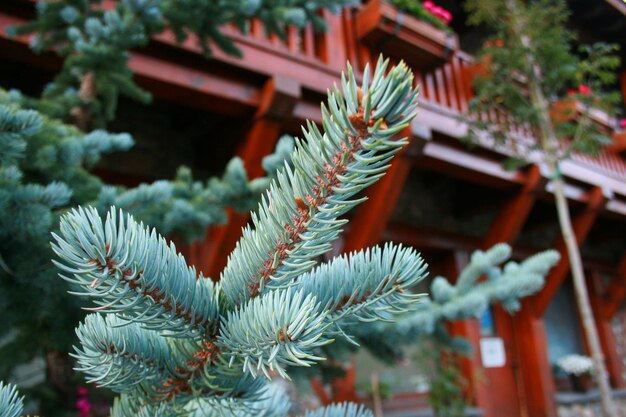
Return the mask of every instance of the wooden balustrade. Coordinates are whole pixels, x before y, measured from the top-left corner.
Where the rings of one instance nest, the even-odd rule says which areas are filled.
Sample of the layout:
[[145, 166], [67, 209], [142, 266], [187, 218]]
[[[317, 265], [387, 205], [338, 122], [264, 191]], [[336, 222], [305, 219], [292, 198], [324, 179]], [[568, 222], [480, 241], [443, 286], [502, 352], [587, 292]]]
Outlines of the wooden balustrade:
[[[372, 30], [383, 31], [389, 23], [381, 20], [374, 29], [358, 28], [364, 25], [362, 11], [371, 4], [381, 5], [379, 0], [372, 0], [364, 6], [344, 9], [340, 15], [334, 15], [327, 11], [321, 12], [327, 23], [327, 32], [317, 34], [310, 25], [303, 28], [289, 27], [284, 38], [266, 34], [262, 24], [256, 19], [251, 19], [247, 33], [241, 33], [233, 26], [226, 26], [222, 29], [232, 38], [243, 53], [243, 58], [228, 56], [218, 49], [214, 49], [214, 60], [271, 77], [278, 76], [288, 77], [301, 84], [302, 88], [321, 94], [338, 79], [339, 73], [347, 60], [353, 62], [357, 74], [367, 64], [376, 60], [378, 52], [372, 44]], [[449, 50], [449, 44], [440, 32], [423, 29], [423, 22], [408, 22], [405, 15], [399, 27], [396, 16], [394, 31], [386, 37], [401, 36], [403, 48], [410, 48], [410, 40], [418, 40], [414, 47], [433, 58], [428, 66], [408, 60], [416, 75], [416, 81], [421, 87], [421, 101], [430, 108], [439, 109], [449, 118], [451, 124], [459, 123], [455, 115], [468, 114], [470, 100], [472, 96], [471, 78], [477, 67], [472, 57], [456, 48], [456, 38], [452, 42], [453, 48]], [[145, 62], [159, 60], [159, 65], [166, 65], [168, 49], [162, 51], [163, 57], [153, 51], [146, 55], [139, 51], [132, 53], [131, 67], [142, 78], [147, 72], [149, 77], [160, 79], [177, 74], [186, 88], [197, 89], [199, 76], [203, 79], [211, 76], [199, 66], [192, 75], [181, 75], [183, 70], [189, 72], [190, 68], [164, 72]], [[576, 154], [572, 159], [574, 163], [585, 165], [620, 179], [626, 178], [626, 162], [619, 154], [608, 152], [596, 158]], [[0, 14], [7, 23], [1, 25], [19, 24], [23, 17], [34, 12], [32, 4], [34, 0], [20, 0], [8, 5], [0, 5]], [[181, 45], [176, 43], [173, 34], [165, 32], [154, 37], [156, 43], [161, 43], [195, 53], [201, 52], [196, 39], [192, 36]], [[511, 124], [511, 132], [518, 137], [532, 137], [531, 132]], [[486, 120], [501, 120], [505, 115], [492, 113], [479, 115]], [[217, 91], [217, 84], [208, 78], [201, 86]], [[248, 106], [252, 103], [248, 97], [241, 99], [236, 96], [235, 100], [239, 106]], [[114, 0], [105, 0], [102, 7], [114, 7]], [[15, 16], [12, 12], [17, 9], [23, 10]], [[398, 60], [404, 56], [392, 56], [392, 60]], [[395, 15], [387, 13], [389, 19], [393, 19]], [[241, 89], [244, 93], [248, 87], [242, 85]], [[426, 39], [432, 35], [433, 40]]]

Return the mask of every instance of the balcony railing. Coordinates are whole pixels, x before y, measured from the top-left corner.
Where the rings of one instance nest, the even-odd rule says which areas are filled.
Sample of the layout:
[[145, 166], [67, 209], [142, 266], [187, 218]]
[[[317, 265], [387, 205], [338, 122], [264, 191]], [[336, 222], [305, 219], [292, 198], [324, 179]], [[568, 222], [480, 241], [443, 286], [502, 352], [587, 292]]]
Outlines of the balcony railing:
[[[336, 81], [347, 60], [351, 61], [358, 72], [368, 62], [373, 61], [378, 53], [368, 36], [359, 33], [357, 26], [360, 9], [345, 8], [340, 16], [322, 12], [329, 28], [325, 33], [316, 33], [310, 25], [302, 29], [290, 27], [285, 40], [273, 35], [267, 35], [259, 21], [254, 19], [250, 21], [249, 31], [243, 35], [233, 25], [223, 28], [245, 55], [242, 59], [229, 56], [215, 49], [215, 59], [269, 76], [282, 75], [292, 78], [311, 91], [322, 93]], [[416, 68], [416, 83], [421, 84], [421, 99], [425, 106], [438, 110], [449, 118], [450, 124], [458, 123], [458, 116], [469, 112], [469, 101], [472, 96], [471, 82], [468, 78], [468, 69], [472, 64], [473, 58], [455, 47], [445, 53], [445, 59], [434, 59], [437, 66], [429, 65], [424, 69]], [[406, 22], [407, 16], [399, 23], [396, 15], [383, 13], [380, 25], [388, 25], [391, 18], [395, 31], [387, 36], [404, 36], [403, 49], [409, 39], [420, 39], [415, 46], [432, 54], [440, 53], [445, 38], [438, 32], [422, 29], [423, 23]], [[573, 160], [619, 180], [626, 180], [626, 163], [620, 154], [606, 152], [595, 159], [584, 155], [574, 155]], [[191, 37], [181, 45], [177, 45], [172, 34], [166, 32], [155, 37], [155, 41], [196, 53], [201, 52], [196, 40]], [[2, 25], [20, 23], [8, 15], [3, 15]], [[513, 134], [529, 137], [531, 133], [520, 128], [513, 128]], [[492, 120], [503, 115], [484, 114], [479, 117]], [[34, 0], [21, 0], [15, 3], [29, 4]], [[422, 38], [433, 35], [433, 39], [430, 43]], [[372, 0], [367, 4], [380, 3], [380, 0]], [[109, 0], [106, 4], [114, 4]]]

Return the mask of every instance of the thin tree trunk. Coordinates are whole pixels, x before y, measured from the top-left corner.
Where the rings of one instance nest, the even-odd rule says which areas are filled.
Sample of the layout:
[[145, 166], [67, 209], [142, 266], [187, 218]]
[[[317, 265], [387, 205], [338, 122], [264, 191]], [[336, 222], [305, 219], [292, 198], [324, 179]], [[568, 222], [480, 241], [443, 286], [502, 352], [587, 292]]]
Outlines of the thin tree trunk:
[[579, 247], [573, 229], [565, 194], [563, 179], [558, 175], [552, 180], [560, 227], [568, 255], [578, 308], [581, 316], [586, 337], [594, 364], [601, 400], [602, 411], [605, 417], [618, 417], [612, 400], [608, 374], [605, 366], [603, 354], [589, 299]]
[[530, 71], [528, 79], [529, 92], [531, 101], [538, 112], [539, 137], [544, 159], [551, 173], [560, 228], [565, 243], [571, 270], [578, 309], [582, 319], [584, 331], [595, 367], [596, 377], [601, 397], [601, 406], [604, 417], [618, 417], [612, 398], [605, 364], [585, 282], [579, 246], [574, 233], [564, 189], [564, 182], [559, 169], [559, 143], [549, 115], [548, 102], [542, 89], [541, 82], [543, 78], [542, 71], [532, 52], [531, 40], [524, 31], [525, 23], [518, 12], [517, 0], [507, 0], [506, 4], [514, 18], [512, 27], [526, 51], [525, 58]]
[[[78, 95], [81, 100], [85, 102], [89, 102], [95, 99], [97, 93], [95, 76], [93, 72], [88, 72], [82, 77]], [[75, 119], [75, 124], [80, 130], [85, 131], [88, 129], [91, 121], [91, 116], [85, 104], [71, 109], [70, 113]]]
[[380, 392], [380, 382], [378, 372], [373, 372], [371, 375], [372, 397], [373, 402], [374, 414], [375, 417], [383, 417], [382, 399]]

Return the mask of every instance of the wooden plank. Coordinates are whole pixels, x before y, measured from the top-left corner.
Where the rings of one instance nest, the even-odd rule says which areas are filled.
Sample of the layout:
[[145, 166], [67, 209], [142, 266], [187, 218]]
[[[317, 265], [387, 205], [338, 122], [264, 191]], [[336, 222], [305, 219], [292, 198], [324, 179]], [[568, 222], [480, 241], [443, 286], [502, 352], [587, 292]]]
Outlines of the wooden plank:
[[[548, 276], [546, 284], [539, 294], [535, 295], [535, 307], [537, 316], [543, 316], [551, 301], [570, 271], [570, 266], [565, 243], [560, 236], [555, 244], [555, 249], [560, 252], [561, 258], [555, 267], [553, 267]], [[606, 198], [603, 191], [600, 187], [595, 187], [589, 191], [587, 205], [582, 212], [573, 217], [572, 223], [576, 240], [579, 246], [583, 244], [597, 218], [599, 210], [606, 204]]]
[[[417, 122], [413, 122], [409, 128], [402, 132], [399, 136], [408, 136], [412, 141], [411, 145], [405, 147], [394, 159], [391, 166], [383, 177], [365, 192], [369, 200], [360, 206], [355, 217], [351, 220], [350, 229], [346, 236], [343, 251], [348, 252], [357, 250], [377, 244], [387, 224], [402, 190], [412, 166], [414, 154], [420, 152], [419, 148], [430, 138], [418, 137], [419, 134], [424, 135], [424, 130], [418, 128]], [[425, 130], [427, 137], [431, 131]], [[411, 148], [410, 152], [406, 151]]]
[[531, 417], [557, 417], [557, 409], [554, 394], [556, 390], [552, 374], [552, 370], [548, 355], [548, 347], [546, 330], [544, 320], [536, 316], [530, 298], [522, 301], [522, 308], [511, 321], [517, 354], [516, 362], [517, 378], [521, 381], [519, 398], [522, 410], [524, 410], [525, 416]]
[[139, 85], [148, 89], [156, 96], [187, 105], [191, 105], [223, 113], [236, 114], [242, 114], [237, 108], [249, 109], [259, 106], [260, 94], [259, 89], [252, 87], [243, 80], [232, 79], [181, 65], [154, 57], [132, 52], [128, 65], [129, 69], [137, 75], [136, 79]]
[[300, 38], [299, 29], [295, 26], [292, 25], [287, 28], [287, 45], [290, 52], [295, 54], [300, 52], [300, 44], [299, 46]]
[[357, 50], [358, 46], [355, 38], [354, 27], [353, 10], [350, 8], [344, 8], [342, 12], [342, 20], [344, 33], [343, 34], [345, 40], [346, 52], [346, 57], [348, 61], [353, 63], [352, 66], [358, 66], [358, 54]]
[[443, 143], [432, 141], [424, 147], [424, 159], [420, 160], [420, 167], [435, 170], [472, 181], [498, 188], [509, 188], [516, 184], [524, 184], [525, 180], [525, 176], [522, 172], [516, 171], [508, 171], [503, 168], [501, 162], [496, 160], [490, 159], [475, 153], [471, 153], [466, 150]]
[[[503, 367], [485, 369], [485, 376], [492, 385], [490, 390], [494, 400], [488, 405], [490, 414], [494, 416], [505, 415], [512, 417], [522, 415], [521, 405], [530, 406], [521, 400], [524, 398], [523, 385], [531, 376], [523, 377], [526, 372], [542, 377], [549, 376], [535, 369], [526, 366], [520, 367], [520, 354], [516, 341], [515, 329], [513, 325], [513, 320], [518, 320], [498, 306], [494, 306], [492, 310], [497, 336], [502, 338], [506, 350], [507, 360]], [[546, 180], [542, 177], [539, 166], [531, 165], [526, 172], [523, 185], [501, 208], [482, 243], [482, 248], [487, 249], [500, 242], [511, 244], [515, 242], [528, 218], [538, 194], [545, 189]], [[545, 381], [542, 385], [549, 386]]]
[[318, 54], [320, 59], [329, 66], [340, 71], [345, 67], [346, 59], [346, 52], [344, 35], [341, 16], [334, 14], [327, 10], [323, 10], [322, 15], [326, 21], [327, 27], [326, 32], [317, 35], [317, 41], [319, 48]]
[[314, 58], [316, 54], [315, 48], [314, 35], [313, 29], [311, 25], [307, 25], [302, 31], [302, 47], [304, 52], [307, 57]]

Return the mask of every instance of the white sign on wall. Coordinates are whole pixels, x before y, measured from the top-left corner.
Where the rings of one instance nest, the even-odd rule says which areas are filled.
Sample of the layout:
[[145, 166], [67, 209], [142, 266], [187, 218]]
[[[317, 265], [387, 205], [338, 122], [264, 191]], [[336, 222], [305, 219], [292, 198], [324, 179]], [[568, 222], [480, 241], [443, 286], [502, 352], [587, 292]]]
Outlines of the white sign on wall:
[[482, 364], [485, 368], [503, 367], [506, 363], [506, 354], [504, 344], [502, 339], [497, 337], [488, 337], [480, 339], [480, 348]]

